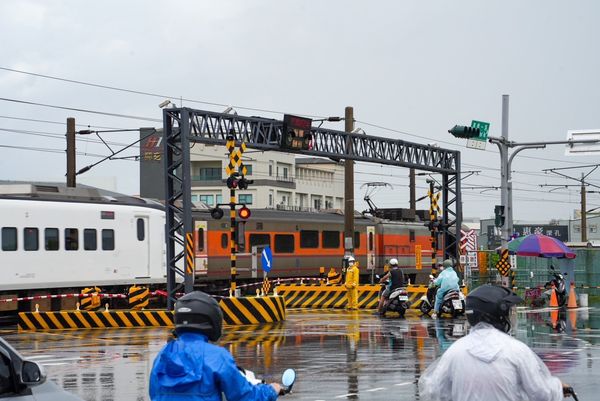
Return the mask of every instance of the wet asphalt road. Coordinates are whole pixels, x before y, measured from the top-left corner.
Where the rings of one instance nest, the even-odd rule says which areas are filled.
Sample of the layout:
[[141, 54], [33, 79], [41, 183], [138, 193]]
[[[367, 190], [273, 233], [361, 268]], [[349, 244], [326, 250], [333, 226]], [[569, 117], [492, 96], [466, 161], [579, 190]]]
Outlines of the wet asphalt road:
[[[220, 343], [233, 353], [238, 363], [270, 381], [277, 380], [285, 368], [292, 367], [297, 370], [298, 378], [293, 391], [285, 400], [397, 400], [418, 399], [416, 381], [427, 366], [456, 340], [467, 333], [468, 325], [464, 318], [433, 320], [412, 312], [403, 320], [393, 317], [382, 319], [366, 311], [304, 311], [288, 310], [287, 320], [275, 325], [227, 327]], [[1, 332], [3, 337], [14, 345], [21, 353], [45, 366], [49, 379], [86, 400], [148, 400], [148, 378], [154, 357], [170, 336], [169, 329], [107, 330], [69, 331], [46, 333], [18, 333], [9, 330]], [[547, 310], [519, 309], [516, 336], [534, 349], [554, 374], [573, 386], [582, 400], [595, 400], [600, 376], [600, 308], [588, 308], [552, 314]]]

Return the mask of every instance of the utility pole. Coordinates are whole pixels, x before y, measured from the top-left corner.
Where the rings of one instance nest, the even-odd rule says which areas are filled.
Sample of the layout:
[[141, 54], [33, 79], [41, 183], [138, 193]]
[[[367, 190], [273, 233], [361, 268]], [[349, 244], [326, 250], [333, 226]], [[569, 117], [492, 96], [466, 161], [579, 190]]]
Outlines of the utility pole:
[[67, 130], [66, 134], [67, 146], [66, 152], [67, 160], [67, 169], [66, 173], [67, 179], [67, 187], [76, 187], [76, 151], [75, 128], [75, 118], [67, 118]]
[[414, 212], [416, 211], [416, 184], [415, 169], [411, 168], [409, 172], [409, 180], [410, 194], [409, 205], [410, 209]]
[[[350, 159], [345, 159], [344, 164], [345, 175], [344, 184], [345, 185], [344, 194], [345, 205], [344, 212], [344, 246], [346, 255], [352, 255], [354, 248], [353, 241], [354, 243], [354, 161]], [[349, 106], [345, 108], [345, 131], [351, 133], [354, 129], [353, 107]], [[347, 152], [349, 155], [353, 153], [351, 137], [347, 136], [346, 144]]]
[[585, 177], [583, 172], [581, 175], [581, 242], [587, 242], [587, 227], [586, 196]]

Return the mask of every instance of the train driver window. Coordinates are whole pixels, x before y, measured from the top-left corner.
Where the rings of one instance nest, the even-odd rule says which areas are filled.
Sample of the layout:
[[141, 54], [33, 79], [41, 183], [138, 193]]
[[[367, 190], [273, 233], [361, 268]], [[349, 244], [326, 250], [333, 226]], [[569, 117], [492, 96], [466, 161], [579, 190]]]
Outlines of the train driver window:
[[84, 250], [97, 250], [97, 233], [96, 229], [84, 229]]
[[23, 231], [24, 239], [24, 249], [27, 251], [37, 251], [39, 248], [39, 234], [37, 228], [30, 227], [26, 227]]
[[374, 234], [373, 232], [369, 232], [368, 239], [368, 249], [369, 251], [373, 251], [374, 249]]
[[115, 239], [114, 230], [110, 229], [103, 229], [102, 232], [102, 250], [114, 250], [115, 248]]
[[145, 238], [145, 224], [144, 219], [140, 218], [138, 218], [137, 221], [137, 238], [139, 241], [143, 241]]
[[65, 250], [78, 250], [78, 229], [74, 228], [66, 228], [65, 231]]
[[2, 227], [2, 251], [17, 251], [17, 229], [13, 227]]
[[223, 249], [227, 249], [229, 246], [229, 236], [227, 233], [223, 233], [222, 235], [221, 233], [221, 246]]
[[323, 231], [322, 234], [322, 244], [323, 248], [336, 249], [340, 247], [340, 232], [338, 231]]
[[295, 249], [294, 248], [294, 236], [287, 234], [275, 234], [275, 253], [293, 253]]
[[319, 244], [318, 237], [318, 231], [316, 230], [301, 230], [300, 233], [300, 247], [303, 248], [318, 248]]
[[51, 251], [55, 251], [59, 249], [59, 230], [56, 228], [46, 228], [45, 231], [45, 250]]

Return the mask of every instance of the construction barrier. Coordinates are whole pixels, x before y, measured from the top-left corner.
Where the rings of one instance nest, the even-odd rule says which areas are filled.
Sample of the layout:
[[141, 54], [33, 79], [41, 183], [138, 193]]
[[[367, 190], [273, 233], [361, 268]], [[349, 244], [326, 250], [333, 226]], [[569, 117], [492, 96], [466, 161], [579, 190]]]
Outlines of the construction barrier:
[[88, 310], [92, 310], [97, 309], [101, 307], [101, 300], [98, 295], [102, 291], [97, 287], [89, 287], [85, 288], [81, 291], [81, 295], [86, 297], [81, 299], [81, 309]]
[[[49, 312], [38, 311], [32, 312], [18, 312], [18, 327], [20, 331], [29, 330], [33, 331], [50, 330], [105, 328], [161, 327], [173, 327], [173, 311], [157, 310], [110, 310], [106, 309], [98, 311], [88, 311], [84, 310]], [[285, 302], [282, 296], [265, 296], [260, 297], [223, 298], [219, 304], [223, 313], [224, 323], [228, 325], [241, 325], [278, 322], [285, 320]]]
[[219, 303], [222, 309], [225, 324], [234, 325], [241, 325], [276, 322], [285, 320], [286, 312], [286, 305], [283, 296], [263, 296], [261, 297], [239, 297], [223, 298]]
[[[331, 285], [323, 286], [316, 284], [281, 284], [274, 289], [278, 295], [284, 296], [286, 308], [315, 308], [319, 309], [334, 308], [345, 308], [347, 303], [346, 290], [345, 286], [341, 285]], [[358, 285], [358, 305], [359, 309], [377, 309], [379, 293], [381, 285]], [[411, 302], [411, 308], [418, 309], [421, 302], [419, 298], [427, 292], [427, 285], [408, 285], [407, 289], [409, 296], [409, 302]]]
[[128, 296], [129, 308], [133, 310], [139, 310], [143, 309], [147, 307], [149, 302], [149, 289], [144, 287], [133, 286], [128, 289]]

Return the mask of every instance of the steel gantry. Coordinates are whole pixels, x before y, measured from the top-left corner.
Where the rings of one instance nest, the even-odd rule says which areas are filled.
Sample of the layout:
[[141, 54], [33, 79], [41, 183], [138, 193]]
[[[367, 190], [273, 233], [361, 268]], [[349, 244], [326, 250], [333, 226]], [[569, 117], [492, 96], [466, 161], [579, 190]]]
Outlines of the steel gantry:
[[[310, 150], [282, 149], [280, 145], [283, 131], [283, 121], [258, 117], [250, 117], [184, 108], [163, 109], [163, 136], [166, 199], [166, 249], [168, 308], [173, 309], [176, 293], [182, 289], [187, 293], [193, 290], [194, 279], [193, 258], [184, 258], [186, 251], [185, 233], [193, 233], [191, 194], [190, 143], [200, 143], [225, 146], [227, 136], [233, 136], [237, 144], [244, 142], [250, 148], [325, 157], [336, 160], [344, 159], [424, 170], [442, 175], [442, 215], [441, 226], [444, 245], [444, 257], [454, 257], [458, 260], [459, 246], [455, 233], [460, 233], [462, 218], [462, 204], [460, 194], [460, 152], [436, 147], [387, 138], [315, 127], [311, 127], [312, 145]], [[177, 244], [182, 248], [176, 249]]]

